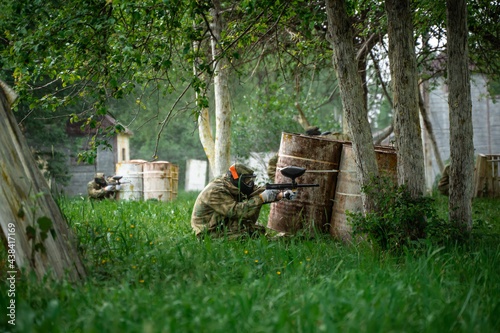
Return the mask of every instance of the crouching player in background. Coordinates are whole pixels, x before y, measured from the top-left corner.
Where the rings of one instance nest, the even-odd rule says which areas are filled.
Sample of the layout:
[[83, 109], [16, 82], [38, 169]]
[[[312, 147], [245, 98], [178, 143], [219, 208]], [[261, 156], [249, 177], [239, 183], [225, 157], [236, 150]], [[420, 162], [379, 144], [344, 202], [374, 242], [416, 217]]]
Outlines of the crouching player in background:
[[104, 199], [116, 200], [118, 192], [120, 189], [120, 185], [118, 185], [116, 180], [112, 177], [108, 177], [107, 182], [103, 173], [96, 173], [93, 180], [88, 183], [87, 187], [88, 197], [91, 199], [101, 200]]

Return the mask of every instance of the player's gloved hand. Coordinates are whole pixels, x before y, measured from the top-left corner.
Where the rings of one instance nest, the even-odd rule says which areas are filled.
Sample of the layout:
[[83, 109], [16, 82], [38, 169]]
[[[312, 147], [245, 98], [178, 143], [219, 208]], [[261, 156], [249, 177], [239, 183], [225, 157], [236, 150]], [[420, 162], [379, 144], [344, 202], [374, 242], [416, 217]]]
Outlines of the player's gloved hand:
[[105, 187], [105, 191], [114, 191], [115, 189], [115, 185], [109, 185]]
[[262, 196], [261, 197], [264, 203], [267, 203], [276, 201], [276, 199], [277, 195], [281, 192], [278, 190], [266, 190], [258, 195]]
[[283, 192], [282, 195], [283, 200], [294, 200], [296, 197], [297, 191], [295, 190], [287, 190]]

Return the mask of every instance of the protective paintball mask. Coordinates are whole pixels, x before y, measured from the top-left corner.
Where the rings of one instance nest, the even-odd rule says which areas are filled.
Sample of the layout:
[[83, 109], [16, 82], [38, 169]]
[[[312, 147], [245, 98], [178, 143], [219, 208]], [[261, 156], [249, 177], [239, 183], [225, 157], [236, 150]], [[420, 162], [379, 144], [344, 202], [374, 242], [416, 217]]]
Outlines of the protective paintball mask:
[[[256, 175], [252, 172], [254, 171], [241, 165], [236, 164], [231, 166], [228, 172], [231, 178], [231, 182], [234, 186], [238, 187], [241, 193], [248, 195], [252, 193], [254, 188]], [[237, 169], [240, 169], [240, 172], [249, 172], [245, 173], [238, 174]]]

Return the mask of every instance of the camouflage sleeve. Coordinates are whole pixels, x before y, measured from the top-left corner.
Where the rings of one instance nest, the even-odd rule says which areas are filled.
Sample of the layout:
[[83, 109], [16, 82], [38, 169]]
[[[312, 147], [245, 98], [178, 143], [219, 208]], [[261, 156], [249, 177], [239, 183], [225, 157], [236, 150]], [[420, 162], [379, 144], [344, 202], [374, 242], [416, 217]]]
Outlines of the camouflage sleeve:
[[208, 203], [217, 214], [224, 216], [230, 219], [250, 219], [259, 211], [263, 204], [262, 198], [258, 195], [255, 195], [246, 200], [242, 202], [237, 202], [230, 193], [223, 191], [215, 191], [212, 195], [210, 199], [210, 203]]
[[87, 186], [88, 196], [91, 198], [95, 198], [95, 199], [104, 197], [106, 192], [105, 191], [104, 189], [98, 189], [93, 186], [92, 182], [89, 182]]
[[117, 181], [111, 176], [109, 177], [108, 177], [106, 181], [107, 183], [107, 185], [112, 185], [117, 183]]

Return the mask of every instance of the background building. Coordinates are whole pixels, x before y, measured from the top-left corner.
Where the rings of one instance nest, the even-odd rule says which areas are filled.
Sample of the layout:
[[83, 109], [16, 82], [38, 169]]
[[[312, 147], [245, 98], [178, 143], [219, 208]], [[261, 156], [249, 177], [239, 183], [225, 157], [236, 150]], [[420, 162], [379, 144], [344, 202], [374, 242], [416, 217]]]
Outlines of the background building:
[[[96, 140], [106, 140], [111, 147], [106, 149], [98, 148], [95, 163], [91, 165], [83, 162], [78, 163], [78, 156], [68, 150], [68, 161], [70, 168], [71, 182], [66, 186], [61, 187], [67, 196], [87, 195], [87, 183], [94, 178], [94, 174], [98, 172], [104, 173], [106, 177], [115, 174], [116, 164], [130, 160], [129, 140], [132, 134], [126, 127], [125, 130], [113, 136], [106, 137], [104, 134], [98, 134]], [[112, 117], [106, 115], [100, 117], [100, 125], [94, 129], [86, 126], [82, 129], [83, 122], [72, 123], [68, 121], [66, 127], [66, 131], [68, 135], [77, 148], [78, 152], [89, 150], [89, 143], [94, 135], [101, 129], [105, 132], [105, 129], [110, 127], [114, 128], [118, 123]]]
[[[473, 139], [475, 154], [500, 154], [500, 96], [494, 99], [490, 97], [487, 89], [488, 79], [485, 75], [475, 73], [471, 73], [471, 92], [472, 108], [473, 130]], [[425, 106], [432, 124], [433, 130], [441, 157], [445, 164], [449, 161], [450, 155], [450, 134], [449, 121], [448, 88], [444, 77], [438, 76], [423, 86], [423, 93]], [[423, 135], [424, 155], [426, 175], [426, 189], [431, 190], [441, 172], [437, 164], [436, 159], [428, 133], [423, 129]], [[435, 87], [429, 91], [429, 86]], [[424, 128], [422, 123], [420, 127]]]

